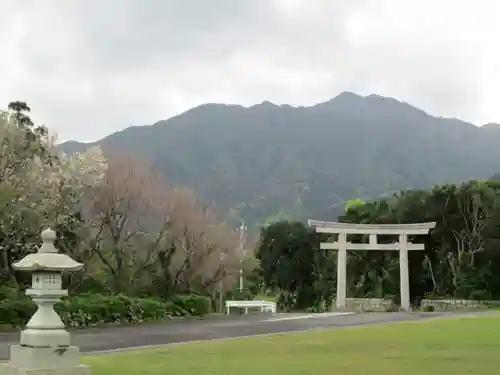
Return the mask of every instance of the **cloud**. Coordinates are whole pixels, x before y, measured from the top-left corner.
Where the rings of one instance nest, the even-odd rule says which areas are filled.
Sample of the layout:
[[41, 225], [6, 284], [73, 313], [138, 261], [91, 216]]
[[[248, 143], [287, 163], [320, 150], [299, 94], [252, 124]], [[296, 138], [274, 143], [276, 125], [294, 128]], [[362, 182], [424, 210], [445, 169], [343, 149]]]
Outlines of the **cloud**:
[[482, 0], [472, 4], [467, 0], [406, 0], [314, 0], [218, 0], [213, 2], [194, 0], [73, 0], [69, 1], [47, 0], [5, 0], [2, 4], [3, 21], [0, 25], [0, 43], [2, 47], [0, 101], [25, 100], [33, 107], [35, 118], [59, 132], [63, 139], [94, 140], [130, 125], [148, 124], [174, 115], [204, 102], [229, 102], [249, 105], [267, 100], [279, 103], [307, 105], [326, 100], [342, 91], [349, 90], [364, 94], [377, 93], [407, 101], [437, 115], [452, 116], [479, 123], [500, 121], [500, 113], [495, 97], [500, 68], [500, 58], [495, 45], [500, 26], [494, 18], [500, 8], [493, 0]]

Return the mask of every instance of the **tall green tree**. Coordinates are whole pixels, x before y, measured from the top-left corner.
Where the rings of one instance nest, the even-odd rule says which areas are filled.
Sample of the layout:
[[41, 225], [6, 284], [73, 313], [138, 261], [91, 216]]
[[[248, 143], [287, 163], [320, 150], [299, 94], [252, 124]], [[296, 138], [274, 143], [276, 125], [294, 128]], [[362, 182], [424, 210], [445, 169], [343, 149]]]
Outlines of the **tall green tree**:
[[[497, 286], [492, 266], [498, 259], [498, 237], [496, 229], [500, 223], [499, 214], [500, 191], [498, 182], [471, 181], [460, 185], [449, 185], [437, 186], [429, 191], [419, 190], [402, 191], [390, 199], [372, 202], [351, 207], [339, 220], [347, 222], [382, 223], [413, 223], [435, 221], [437, 226], [429, 235], [419, 239], [425, 243], [426, 248], [425, 252], [411, 252], [410, 257], [410, 292], [414, 303], [427, 294], [465, 298], [492, 298], [500, 295], [500, 290]], [[397, 254], [378, 254], [374, 252], [357, 252], [350, 255], [350, 265], [358, 270], [354, 280], [350, 280], [350, 288], [362, 295], [398, 294], [399, 282]], [[373, 274], [386, 274], [386, 282], [382, 284], [380, 275], [374, 279]], [[359, 289], [360, 284], [365, 285], [365, 289]]]
[[261, 238], [257, 252], [264, 281], [267, 286], [279, 290], [280, 300], [285, 307], [300, 309], [320, 304], [326, 299], [330, 298], [333, 292], [331, 289], [333, 284], [329, 254], [319, 249], [320, 240], [316, 233], [300, 222], [294, 222], [280, 221], [262, 229]]

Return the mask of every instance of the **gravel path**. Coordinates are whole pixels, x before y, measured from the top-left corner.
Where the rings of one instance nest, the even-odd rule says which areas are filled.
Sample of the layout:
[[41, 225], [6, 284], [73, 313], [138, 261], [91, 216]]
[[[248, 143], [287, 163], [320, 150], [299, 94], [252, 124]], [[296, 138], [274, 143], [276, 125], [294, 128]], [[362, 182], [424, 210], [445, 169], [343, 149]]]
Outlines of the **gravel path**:
[[[147, 324], [119, 327], [91, 328], [72, 331], [72, 344], [79, 346], [82, 352], [92, 352], [105, 351], [144, 346], [150, 346], [193, 341], [238, 337], [264, 334], [335, 328], [391, 322], [417, 320], [446, 315], [457, 315], [452, 313], [359, 313], [347, 315], [328, 314], [287, 314], [265, 315], [257, 314], [253, 315], [194, 321], [177, 321], [159, 324]], [[19, 343], [19, 332], [11, 332], [7, 333], [0, 333], [0, 360], [6, 360], [9, 356], [9, 345]]]

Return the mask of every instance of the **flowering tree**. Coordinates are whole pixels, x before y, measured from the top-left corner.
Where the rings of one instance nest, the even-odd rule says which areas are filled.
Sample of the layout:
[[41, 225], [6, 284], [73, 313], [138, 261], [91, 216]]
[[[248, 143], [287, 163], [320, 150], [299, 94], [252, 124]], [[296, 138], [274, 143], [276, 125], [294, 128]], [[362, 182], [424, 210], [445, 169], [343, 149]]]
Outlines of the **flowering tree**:
[[170, 189], [157, 175], [152, 172], [147, 164], [141, 164], [134, 160], [130, 156], [112, 152], [109, 161], [109, 167], [104, 176], [102, 183], [94, 188], [88, 202], [88, 207], [85, 211], [85, 219], [96, 231], [96, 245], [94, 249], [96, 256], [100, 262], [105, 277], [104, 281], [112, 292], [117, 293], [121, 292], [132, 293], [137, 289], [137, 285], [148, 268], [155, 260], [156, 253], [160, 247], [165, 246], [166, 236], [171, 224]]
[[9, 103], [8, 111], [0, 112], [0, 263], [1, 281], [9, 281], [17, 283], [11, 264], [33, 250], [38, 243], [40, 230], [45, 226], [67, 227], [73, 224], [77, 218], [78, 206], [86, 191], [100, 181], [106, 169], [106, 161], [98, 148], [88, 150], [86, 153], [69, 156], [56, 154], [54, 143], [54, 139], [50, 137], [46, 128], [42, 126], [35, 126], [27, 114], [30, 110], [25, 102]]
[[[96, 187], [93, 192], [89, 220], [95, 222], [94, 226], [99, 228], [99, 240], [95, 252], [105, 276], [104, 282], [115, 293], [135, 294], [144, 289], [165, 296], [178, 292], [209, 289], [220, 280], [236, 273], [240, 261], [237, 253], [238, 235], [217, 219], [212, 209], [201, 205], [193, 191], [185, 187], [173, 187], [168, 184], [146, 163], [142, 163], [128, 155], [109, 151], [109, 166], [102, 184]], [[221, 253], [225, 254], [223, 266], [221, 260]]]
[[59, 234], [57, 247], [85, 265], [86, 274], [74, 274], [69, 287], [74, 288], [87, 278], [104, 281], [112, 292], [139, 293], [142, 288], [166, 296], [173, 293], [191, 291], [212, 291], [222, 281], [235, 280], [241, 262], [238, 246], [238, 234], [217, 218], [212, 207], [202, 206], [191, 189], [183, 187], [171, 187], [145, 164], [138, 163], [129, 156], [111, 153], [108, 161], [99, 147], [91, 148], [84, 152], [71, 155], [60, 154], [55, 148], [55, 137], [51, 137], [45, 127], [35, 125], [28, 116], [29, 108], [24, 102], [10, 103], [8, 110], [0, 113], [0, 282], [19, 284], [18, 276], [11, 267], [12, 263], [32, 251], [39, 242], [39, 233], [43, 227], [52, 226]]
[[170, 253], [171, 261], [168, 265], [158, 262], [163, 268], [163, 275], [170, 273], [170, 283], [171, 293], [178, 290], [199, 292], [213, 289], [221, 280], [234, 281], [240, 268], [239, 234], [224, 223], [218, 220], [212, 207], [204, 207], [199, 201], [194, 191], [186, 187], [177, 187], [172, 194], [174, 211], [171, 238], [173, 245]]

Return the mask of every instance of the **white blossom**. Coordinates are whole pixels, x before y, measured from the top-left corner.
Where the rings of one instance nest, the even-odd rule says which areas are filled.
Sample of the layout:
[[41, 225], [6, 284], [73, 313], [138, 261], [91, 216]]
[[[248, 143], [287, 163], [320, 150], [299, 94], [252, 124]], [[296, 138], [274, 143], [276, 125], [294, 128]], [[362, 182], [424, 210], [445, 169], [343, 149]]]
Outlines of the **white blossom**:
[[[0, 231], [4, 237], [7, 232], [19, 230], [19, 226], [22, 222], [25, 230], [38, 232], [41, 226], [52, 226], [66, 222], [71, 217], [84, 195], [103, 180], [107, 167], [107, 161], [99, 147], [92, 147], [84, 152], [67, 155], [57, 152], [55, 145], [55, 138], [47, 133], [40, 137], [26, 138], [27, 129], [21, 128], [15, 124], [12, 116], [5, 112], [0, 112]], [[18, 235], [23, 236], [23, 232]]]

